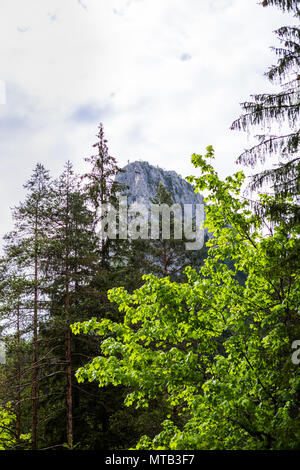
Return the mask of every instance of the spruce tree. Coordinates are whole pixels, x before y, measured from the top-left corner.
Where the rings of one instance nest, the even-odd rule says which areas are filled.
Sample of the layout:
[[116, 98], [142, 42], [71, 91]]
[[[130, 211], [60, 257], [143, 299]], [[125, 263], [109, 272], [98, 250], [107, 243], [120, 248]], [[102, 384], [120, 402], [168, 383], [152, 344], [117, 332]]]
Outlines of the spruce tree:
[[[110, 155], [102, 123], [100, 123], [97, 138], [97, 142], [92, 146], [97, 149], [95, 154], [89, 157], [85, 158], [86, 162], [90, 163], [91, 169], [88, 173], [84, 174], [82, 178], [86, 181], [85, 188], [95, 212], [95, 224], [99, 229], [99, 224], [107, 215], [108, 211], [104, 207], [105, 204], [117, 205], [117, 196], [128, 187], [118, 182], [115, 178], [117, 174], [123, 171], [117, 164], [116, 158]], [[107, 268], [109, 264], [108, 258], [112, 240], [101, 238], [101, 264], [102, 268]]]
[[[64, 365], [65, 386], [60, 382], [51, 383], [57, 388], [59, 395], [65, 388], [66, 409], [66, 443], [68, 449], [72, 449], [74, 440], [73, 417], [74, 406], [73, 401], [74, 396], [73, 383], [73, 354], [75, 346], [72, 341], [70, 325], [84, 315], [84, 304], [88, 303], [87, 292], [99, 255], [98, 247], [93, 225], [93, 214], [87, 207], [85, 194], [81, 191], [78, 178], [74, 173], [71, 163], [67, 162], [63, 173], [53, 184], [51, 215], [51, 227], [49, 233], [48, 247], [45, 270], [50, 281], [47, 290], [49, 301], [49, 320], [43, 331], [43, 336], [51, 342], [54, 351], [48, 362], [48, 375], [62, 373], [61, 365]], [[45, 380], [45, 390], [49, 385], [49, 381]], [[43, 403], [46, 410], [48, 403]], [[56, 408], [52, 412], [56, 412]]]
[[25, 201], [13, 209], [13, 217], [15, 225], [14, 230], [5, 236], [5, 249], [7, 258], [14, 262], [20, 271], [30, 283], [31, 287], [29, 294], [29, 309], [32, 313], [32, 390], [31, 394], [32, 406], [32, 423], [31, 430], [32, 448], [34, 451], [37, 447], [38, 401], [38, 374], [39, 370], [38, 359], [38, 333], [40, 320], [39, 315], [43, 298], [42, 277], [43, 279], [42, 266], [44, 253], [44, 249], [47, 238], [47, 228], [49, 224], [48, 218], [49, 208], [49, 173], [42, 164], [37, 164], [32, 175], [23, 187], [27, 190]]
[[[281, 87], [278, 92], [251, 95], [252, 100], [242, 103], [243, 114], [231, 125], [233, 130], [244, 130], [258, 127], [267, 130], [257, 136], [259, 142], [254, 146], [244, 151], [239, 157], [237, 162], [244, 165], [255, 167], [259, 162], [263, 164], [268, 163], [269, 167], [255, 174], [251, 178], [248, 190], [255, 191], [260, 189], [264, 192], [270, 191], [276, 195], [276, 200], [268, 209], [275, 221], [283, 217], [295, 224], [299, 219], [300, 159], [299, 153], [300, 145], [299, 111], [300, 107], [300, 34], [299, 21], [300, 17], [299, 2], [295, 0], [265, 0], [260, 4], [264, 7], [275, 6], [285, 12], [289, 12], [293, 14], [297, 22], [294, 26], [282, 26], [275, 32], [281, 46], [272, 48], [277, 57], [277, 63], [270, 67], [266, 74], [271, 83]], [[279, 162], [272, 168], [270, 164], [274, 157]], [[287, 196], [291, 197], [292, 204], [289, 204], [283, 199]], [[273, 125], [279, 125], [280, 130], [274, 128], [273, 133], [269, 132]], [[262, 212], [262, 206], [257, 206]]]
[[29, 431], [23, 416], [31, 410], [26, 404], [30, 395], [31, 373], [31, 361], [29, 348], [30, 344], [26, 338], [32, 331], [30, 304], [30, 297], [31, 283], [23, 274], [18, 272], [18, 265], [13, 263], [9, 259], [3, 258], [0, 263], [0, 310], [1, 332], [2, 341], [5, 341], [5, 361], [0, 386], [0, 405], [4, 406], [9, 402], [15, 417], [15, 428], [14, 433], [17, 447], [20, 443], [21, 433]]

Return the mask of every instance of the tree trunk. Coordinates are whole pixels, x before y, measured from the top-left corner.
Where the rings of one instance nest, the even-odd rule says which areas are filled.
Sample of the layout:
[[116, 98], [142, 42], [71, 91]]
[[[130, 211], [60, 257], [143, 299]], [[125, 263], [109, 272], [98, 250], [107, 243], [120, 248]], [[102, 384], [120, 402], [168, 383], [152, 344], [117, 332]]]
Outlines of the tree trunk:
[[37, 394], [38, 390], [37, 382], [38, 368], [38, 353], [37, 349], [38, 321], [38, 271], [37, 248], [37, 232], [35, 235], [35, 244], [34, 277], [34, 304], [33, 327], [33, 372], [32, 395], [32, 450], [37, 450], [37, 424], [38, 402], [38, 398]]
[[72, 451], [73, 445], [73, 430], [72, 407], [72, 382], [71, 359], [71, 333], [69, 328], [66, 333], [66, 363], [67, 385], [67, 439], [68, 449]]
[[21, 419], [21, 365], [20, 344], [20, 308], [18, 305], [17, 312], [17, 345], [18, 351], [17, 358], [18, 362], [17, 367], [17, 396], [16, 417], [16, 437], [18, 441], [20, 439]]
[[65, 289], [66, 289], [65, 296], [65, 306], [67, 326], [66, 337], [66, 366], [67, 388], [66, 396], [67, 408], [67, 441], [68, 449], [72, 451], [73, 445], [73, 426], [72, 403], [72, 381], [71, 358], [71, 334], [69, 322], [70, 291], [70, 276], [68, 262], [68, 255], [67, 253], [66, 269], [65, 274], [66, 278], [66, 282]]

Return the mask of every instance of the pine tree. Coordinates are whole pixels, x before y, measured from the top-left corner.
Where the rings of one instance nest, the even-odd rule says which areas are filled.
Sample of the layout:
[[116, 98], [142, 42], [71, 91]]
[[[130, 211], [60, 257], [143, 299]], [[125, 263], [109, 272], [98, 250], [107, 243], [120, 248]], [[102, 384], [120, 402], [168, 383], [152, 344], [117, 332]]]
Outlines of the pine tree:
[[[63, 174], [53, 184], [51, 216], [51, 228], [49, 232], [49, 241], [45, 269], [48, 277], [52, 279], [48, 286], [47, 293], [50, 301], [49, 310], [50, 319], [43, 331], [43, 336], [52, 342], [54, 352], [49, 359], [48, 375], [61, 373], [61, 365], [65, 365], [65, 394], [67, 410], [66, 416], [67, 440], [67, 446], [71, 451], [74, 439], [73, 418], [73, 399], [74, 395], [73, 386], [72, 352], [73, 348], [70, 325], [84, 314], [83, 306], [87, 295], [86, 289], [90, 283], [99, 253], [97, 253], [97, 239], [94, 233], [94, 221], [92, 212], [87, 208], [85, 195], [80, 189], [78, 177], [74, 174], [71, 163], [67, 162]], [[59, 394], [64, 385], [56, 382]], [[44, 385], [47, 389], [47, 380]]]
[[[271, 83], [280, 85], [280, 91], [276, 93], [252, 94], [252, 101], [242, 103], [244, 114], [231, 124], [233, 130], [245, 130], [257, 126], [268, 129], [274, 124], [280, 127], [285, 126], [288, 130], [283, 131], [274, 129], [275, 134], [265, 133], [257, 136], [259, 142], [251, 148], [244, 151], [238, 158], [238, 163], [254, 167], [259, 163], [271, 162], [271, 157], [275, 157], [279, 160], [275, 168], [268, 168], [253, 175], [249, 187], [252, 192], [262, 188], [265, 192], [268, 188], [277, 195], [276, 202], [268, 210], [272, 213], [274, 222], [279, 217], [285, 217], [295, 223], [299, 218], [299, 210], [298, 203], [300, 184], [300, 158], [299, 154], [300, 144], [299, 112], [300, 106], [300, 34], [299, 21], [300, 17], [299, 2], [295, 0], [265, 0], [261, 3], [263, 7], [274, 6], [293, 14], [297, 21], [296, 26], [283, 26], [275, 32], [280, 42], [280, 47], [272, 47], [278, 58], [277, 63], [271, 67], [266, 74]], [[287, 205], [283, 199], [289, 195], [293, 201], [293, 205]]]
[[50, 181], [49, 173], [42, 164], [37, 164], [31, 177], [23, 187], [28, 191], [24, 202], [13, 210], [13, 218], [15, 223], [15, 227], [13, 231], [5, 236], [5, 240], [6, 244], [5, 248], [7, 257], [12, 261], [13, 259], [15, 264], [23, 274], [31, 283], [30, 300], [30, 309], [32, 312], [32, 353], [33, 357], [32, 370], [32, 424], [31, 428], [32, 448], [33, 450], [37, 448], [38, 393], [38, 342], [39, 312], [41, 308], [42, 297], [41, 280], [42, 275], [41, 268], [43, 260], [44, 246], [47, 239], [48, 213], [49, 179]]
[[[23, 275], [18, 273], [18, 265], [11, 262], [11, 260], [3, 258], [0, 264], [0, 305], [1, 335], [6, 344], [6, 359], [0, 389], [0, 400], [1, 406], [5, 406], [6, 403], [10, 403], [11, 408], [15, 415], [15, 430], [14, 434], [17, 446], [23, 431], [22, 427], [24, 403], [28, 397], [28, 390], [30, 383], [31, 362], [28, 353], [28, 341], [26, 342], [26, 335], [32, 331], [29, 315], [30, 311], [28, 303], [31, 284]], [[23, 430], [28, 432], [28, 428]]]
[[[85, 161], [91, 164], [91, 171], [83, 175], [83, 179], [87, 180], [85, 189], [93, 206], [95, 213], [95, 225], [99, 226], [99, 222], [107, 216], [107, 210], [103, 208], [105, 204], [116, 205], [118, 195], [128, 187], [118, 182], [115, 178], [117, 174], [124, 171], [117, 165], [116, 158], [111, 156], [108, 149], [107, 140], [104, 135], [103, 123], [99, 123], [99, 131], [97, 135], [97, 142], [92, 146], [97, 149], [97, 153], [89, 157], [85, 158]], [[100, 241], [101, 245], [101, 264], [102, 268], [107, 268], [109, 264], [108, 260], [111, 243], [111, 240], [102, 238]]]

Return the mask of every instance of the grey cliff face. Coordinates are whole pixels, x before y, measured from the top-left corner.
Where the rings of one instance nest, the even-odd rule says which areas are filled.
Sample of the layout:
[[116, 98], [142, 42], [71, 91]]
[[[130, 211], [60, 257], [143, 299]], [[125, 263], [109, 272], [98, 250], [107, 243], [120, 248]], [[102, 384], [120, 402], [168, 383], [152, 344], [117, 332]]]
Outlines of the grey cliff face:
[[116, 180], [130, 187], [129, 192], [128, 201], [129, 203], [136, 202], [142, 203], [147, 205], [150, 204], [150, 199], [154, 198], [159, 184], [161, 182], [172, 196], [175, 203], [186, 204], [203, 204], [203, 198], [199, 193], [195, 193], [191, 184], [190, 184], [182, 178], [174, 171], [167, 171], [151, 165], [147, 162], [141, 161], [136, 161], [126, 165], [123, 169], [126, 173], [121, 173], [117, 175]]

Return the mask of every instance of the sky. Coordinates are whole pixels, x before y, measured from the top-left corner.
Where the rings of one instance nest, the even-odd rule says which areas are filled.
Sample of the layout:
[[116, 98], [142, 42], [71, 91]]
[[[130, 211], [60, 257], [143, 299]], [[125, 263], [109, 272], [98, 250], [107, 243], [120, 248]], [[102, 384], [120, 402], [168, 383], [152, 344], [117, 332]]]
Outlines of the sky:
[[111, 154], [122, 167], [129, 161], [144, 160], [168, 170], [174, 170], [184, 177], [197, 172], [190, 163], [191, 153], [203, 153], [208, 145], [213, 145], [216, 152], [216, 168], [223, 177], [240, 169], [234, 163], [239, 154], [251, 144], [251, 135], [230, 131], [230, 125], [241, 113], [240, 103], [249, 99], [252, 93], [265, 92], [273, 90], [264, 74], [275, 58], [269, 46], [277, 44], [273, 31], [291, 19], [275, 8], [263, 8], [254, 0], [0, 0], [0, 238], [12, 227], [10, 210], [24, 198], [23, 184], [30, 176], [36, 164], [41, 161], [54, 177], [61, 172], [65, 161], [72, 160], [76, 171], [83, 172], [87, 168], [83, 158], [92, 155], [98, 124], [102, 121]]

